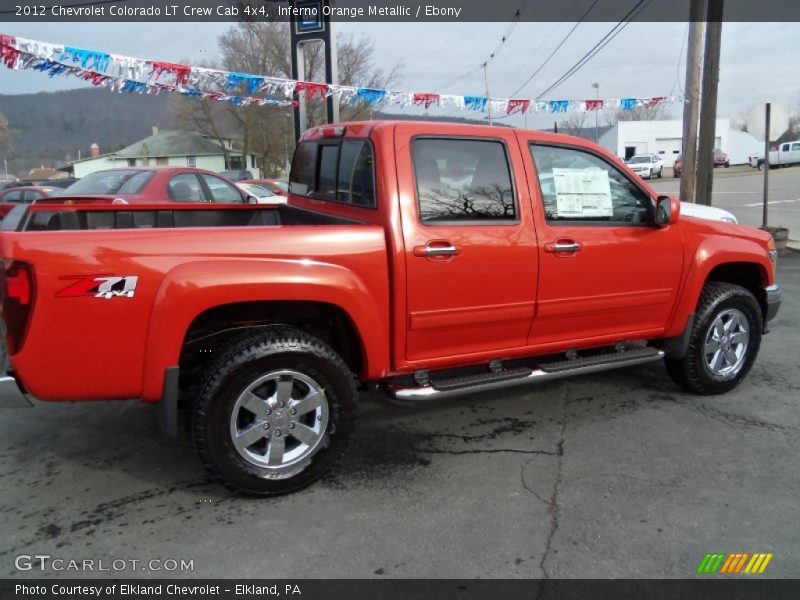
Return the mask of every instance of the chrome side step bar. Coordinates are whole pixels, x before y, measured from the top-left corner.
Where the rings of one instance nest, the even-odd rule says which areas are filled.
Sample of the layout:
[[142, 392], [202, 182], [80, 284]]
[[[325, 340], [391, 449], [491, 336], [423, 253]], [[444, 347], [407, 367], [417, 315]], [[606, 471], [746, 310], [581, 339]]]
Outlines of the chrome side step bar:
[[601, 361], [599, 356], [593, 359], [579, 359], [546, 365], [535, 369], [520, 369], [517, 376], [498, 378], [492, 381], [481, 381], [481, 376], [476, 376], [474, 385], [467, 384], [470, 377], [461, 378], [462, 385], [453, 385], [445, 381], [438, 387], [435, 381], [423, 386], [405, 387], [388, 383], [383, 385], [384, 392], [393, 399], [408, 401], [425, 401], [474, 393], [491, 391], [530, 383], [547, 381], [652, 362], [662, 359], [666, 352], [653, 348], [644, 348], [615, 354], [610, 354]]

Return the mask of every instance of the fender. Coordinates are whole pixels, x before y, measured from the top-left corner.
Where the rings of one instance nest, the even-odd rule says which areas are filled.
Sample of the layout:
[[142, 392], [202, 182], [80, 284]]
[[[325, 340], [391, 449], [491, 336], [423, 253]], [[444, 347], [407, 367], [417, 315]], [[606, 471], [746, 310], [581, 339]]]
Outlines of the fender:
[[664, 337], [670, 338], [679, 336], [683, 331], [689, 316], [694, 313], [701, 293], [711, 271], [717, 266], [729, 263], [754, 263], [760, 270], [764, 287], [774, 282], [773, 267], [765, 250], [756, 240], [718, 235], [703, 236], [696, 248], [686, 248], [686, 255], [689, 259], [686, 270], [687, 276], [680, 292]]
[[157, 401], [161, 398], [165, 369], [177, 365], [186, 333], [196, 317], [207, 310], [222, 305], [242, 302], [275, 300], [324, 302], [339, 307], [350, 317], [361, 340], [365, 356], [364, 379], [382, 377], [389, 370], [389, 302], [388, 282], [385, 266], [368, 271], [374, 277], [368, 282], [344, 266], [308, 259], [268, 259], [241, 259], [199, 260], [179, 265], [166, 274], [155, 297], [154, 307], [148, 329], [143, 378], [142, 401]]

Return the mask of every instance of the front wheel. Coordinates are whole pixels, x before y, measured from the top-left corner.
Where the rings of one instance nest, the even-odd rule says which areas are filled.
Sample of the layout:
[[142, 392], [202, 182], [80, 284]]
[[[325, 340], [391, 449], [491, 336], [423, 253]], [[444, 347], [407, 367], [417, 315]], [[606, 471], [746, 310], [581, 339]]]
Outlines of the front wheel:
[[720, 394], [735, 388], [746, 376], [754, 362], [759, 350], [762, 332], [762, 317], [759, 304], [751, 292], [741, 286], [720, 282], [712, 282], [705, 286], [697, 308], [695, 322], [690, 339], [689, 349], [683, 358], [666, 358], [667, 370], [674, 380], [691, 392], [704, 395]]
[[343, 453], [353, 427], [356, 392], [353, 376], [341, 358], [328, 346], [313, 336], [289, 327], [277, 327], [273, 330], [233, 342], [209, 369], [193, 408], [192, 431], [195, 449], [204, 467], [212, 478], [233, 491], [253, 496], [271, 496], [295, 491], [308, 485], [324, 474]]

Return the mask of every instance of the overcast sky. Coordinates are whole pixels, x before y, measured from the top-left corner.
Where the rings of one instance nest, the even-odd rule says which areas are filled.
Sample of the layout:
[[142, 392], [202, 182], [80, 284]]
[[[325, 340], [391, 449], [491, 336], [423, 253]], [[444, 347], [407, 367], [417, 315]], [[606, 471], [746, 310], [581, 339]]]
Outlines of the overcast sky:
[[[336, 26], [347, 34], [370, 36], [376, 47], [376, 64], [385, 68], [402, 61], [401, 79], [396, 89], [471, 95], [484, 95], [483, 71], [445, 89], [440, 87], [484, 61], [506, 31], [509, 23], [347, 23]], [[600, 98], [661, 96], [681, 93], [684, 79], [686, 23], [633, 23], [569, 80], [547, 95], [547, 99], [581, 99], [594, 97], [593, 81], [600, 84]], [[800, 23], [724, 23], [723, 32], [718, 116], [738, 118], [755, 104], [770, 99], [792, 105], [800, 96], [800, 62], [797, 58]], [[201, 66], [217, 56], [216, 37], [231, 24], [222, 23], [78, 23], [0, 23], [3, 33], [137, 57], [171, 61], [188, 60]], [[544, 60], [575, 23], [519, 23], [489, 70], [492, 97], [509, 97]], [[541, 72], [518, 96], [535, 97], [563, 74], [615, 25], [611, 23], [583, 23]], [[86, 85], [74, 79], [61, 77], [51, 79], [39, 72], [0, 70], [0, 93], [25, 93], [58, 90]], [[529, 127], [551, 126], [553, 116], [529, 116]], [[522, 125], [524, 120], [519, 116], [508, 123]], [[450, 111], [438, 109], [442, 115]]]

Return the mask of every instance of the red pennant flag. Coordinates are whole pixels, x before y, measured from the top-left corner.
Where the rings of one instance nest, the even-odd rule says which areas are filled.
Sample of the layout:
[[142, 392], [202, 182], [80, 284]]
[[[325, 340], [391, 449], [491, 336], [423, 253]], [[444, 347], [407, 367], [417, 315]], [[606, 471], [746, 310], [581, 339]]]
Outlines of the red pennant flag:
[[14, 48], [9, 45], [0, 44], [0, 62], [4, 63], [8, 68], [13, 68], [15, 64], [17, 59], [20, 55], [20, 51]]
[[327, 84], [314, 82], [298, 81], [295, 86], [295, 92], [298, 93], [302, 91], [306, 91], [306, 98], [311, 101], [315, 95], [319, 95], [320, 99], [324, 100], [326, 98], [328, 90], [329, 89]]
[[435, 104], [438, 105], [440, 98], [439, 94], [431, 93], [414, 93], [412, 100], [415, 105], [423, 106], [427, 110], [430, 106]]
[[604, 100], [595, 99], [590, 100], [585, 100], [585, 106], [587, 111], [599, 110], [603, 108], [604, 104]]
[[186, 65], [159, 61], [152, 61], [151, 64], [154, 78], [158, 78], [162, 73], [167, 72], [174, 74], [177, 85], [184, 85], [188, 80], [189, 75], [192, 68]]
[[93, 86], [98, 86], [102, 85], [108, 81], [111, 78], [109, 77], [93, 71], [89, 71], [83, 74], [83, 79], [90, 82]]
[[5, 46], [16, 47], [16, 38], [13, 36], [5, 34], [0, 34], [0, 46]]
[[525, 99], [509, 99], [507, 107], [507, 114], [512, 114], [515, 112], [526, 113], [530, 105], [531, 100]]
[[650, 98], [646, 103], [646, 107], [651, 108], [657, 106], [662, 103], [665, 99], [665, 97], [656, 97], [654, 98]]

